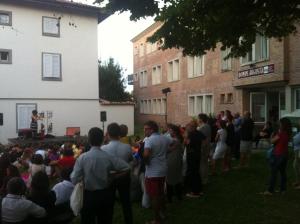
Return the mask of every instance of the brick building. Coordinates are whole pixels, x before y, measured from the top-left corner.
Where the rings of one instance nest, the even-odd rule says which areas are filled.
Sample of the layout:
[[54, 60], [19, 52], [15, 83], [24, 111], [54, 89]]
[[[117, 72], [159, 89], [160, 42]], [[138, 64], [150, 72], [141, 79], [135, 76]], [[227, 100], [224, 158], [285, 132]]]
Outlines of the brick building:
[[[280, 42], [274, 39], [268, 39], [259, 35], [253, 45], [252, 51], [242, 58], [223, 60], [229, 50], [221, 51], [219, 46], [213, 51], [209, 51], [204, 55], [200, 57], [183, 56], [181, 49], [171, 49], [163, 51], [158, 49], [158, 44], [147, 43], [147, 38], [153, 34], [159, 27], [160, 23], [155, 23], [132, 39], [133, 45], [134, 69], [134, 89], [133, 93], [137, 103], [135, 114], [137, 122], [142, 123], [150, 118], [164, 125], [166, 114], [168, 122], [179, 124], [185, 124], [193, 117], [202, 112], [209, 114], [216, 114], [220, 111], [228, 109], [234, 112], [251, 111], [254, 119], [257, 123], [262, 123], [268, 120], [277, 120], [283, 116], [298, 117], [300, 113], [300, 39], [299, 34], [285, 38]], [[161, 93], [164, 88], [170, 88], [171, 92], [166, 94]]]

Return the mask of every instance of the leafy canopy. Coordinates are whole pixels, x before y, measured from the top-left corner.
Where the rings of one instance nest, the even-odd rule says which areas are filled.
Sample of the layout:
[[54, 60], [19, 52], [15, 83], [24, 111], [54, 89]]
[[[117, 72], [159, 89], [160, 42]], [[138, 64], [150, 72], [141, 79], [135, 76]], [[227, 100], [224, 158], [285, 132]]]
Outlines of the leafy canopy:
[[[128, 10], [132, 13], [131, 20], [137, 20], [140, 18], [148, 16], [154, 16], [156, 21], [162, 22], [162, 26], [154, 34], [148, 41], [154, 42], [158, 41], [162, 43], [161, 49], [176, 48], [182, 48], [184, 54], [199, 55], [205, 53], [205, 51], [216, 48], [218, 43], [222, 43], [222, 49], [231, 48], [231, 52], [230, 56], [236, 57], [245, 55], [251, 48], [257, 34], [264, 35], [269, 38], [275, 38], [280, 39], [296, 31], [296, 23], [298, 23], [300, 18], [300, 0], [107, 0], [108, 4], [104, 7], [112, 13], [118, 11], [122, 12]], [[96, 0], [98, 4], [105, 0]]]
[[99, 62], [99, 97], [106, 100], [111, 101], [119, 102], [123, 101], [127, 101], [131, 100], [131, 95], [127, 92], [125, 90], [125, 84], [126, 80], [122, 77], [123, 70], [120, 66], [119, 64], [115, 63], [113, 58], [109, 58], [109, 60], [108, 61], [103, 63], [103, 64]]

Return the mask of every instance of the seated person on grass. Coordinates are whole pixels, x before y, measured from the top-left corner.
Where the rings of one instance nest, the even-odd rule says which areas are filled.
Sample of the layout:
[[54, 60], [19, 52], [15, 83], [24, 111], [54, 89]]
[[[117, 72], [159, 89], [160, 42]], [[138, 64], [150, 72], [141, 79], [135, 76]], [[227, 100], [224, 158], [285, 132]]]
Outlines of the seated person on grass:
[[8, 182], [7, 187], [8, 195], [2, 199], [2, 208], [1, 212], [2, 216], [2, 223], [30, 223], [29, 218], [41, 218], [46, 216], [46, 212], [44, 208], [43, 208], [31, 201], [25, 199], [24, 195], [26, 190], [26, 186], [23, 180], [18, 177], [14, 177]]

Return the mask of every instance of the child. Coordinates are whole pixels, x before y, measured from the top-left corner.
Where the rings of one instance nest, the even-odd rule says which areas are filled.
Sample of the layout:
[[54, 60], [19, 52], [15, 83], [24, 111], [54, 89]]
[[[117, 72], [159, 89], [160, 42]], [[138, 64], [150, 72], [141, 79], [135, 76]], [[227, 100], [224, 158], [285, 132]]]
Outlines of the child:
[[222, 120], [218, 122], [219, 129], [217, 132], [216, 138], [215, 140], [217, 143], [215, 151], [213, 155], [212, 168], [212, 173], [213, 175], [216, 174], [216, 164], [218, 160], [220, 160], [222, 164], [226, 151], [227, 147], [226, 142], [227, 136], [226, 125], [226, 121]]
[[14, 177], [8, 182], [7, 187], [8, 195], [3, 198], [2, 205], [2, 211], [1, 209], [2, 217], [2, 223], [20, 223], [24, 221], [31, 216], [37, 218], [41, 218], [46, 216], [46, 210], [31, 201], [25, 199], [23, 196], [26, 190], [26, 186], [23, 180], [18, 177]]

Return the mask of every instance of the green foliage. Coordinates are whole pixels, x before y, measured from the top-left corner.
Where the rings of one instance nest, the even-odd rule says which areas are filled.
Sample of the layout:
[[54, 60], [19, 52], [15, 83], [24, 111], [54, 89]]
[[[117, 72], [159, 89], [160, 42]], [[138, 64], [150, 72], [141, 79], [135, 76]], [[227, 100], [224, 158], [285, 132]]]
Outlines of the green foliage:
[[125, 91], [125, 84], [126, 80], [122, 77], [122, 69], [119, 64], [115, 63], [114, 59], [110, 58], [108, 61], [102, 64], [99, 61], [99, 97], [106, 100], [111, 101], [121, 102], [122, 101], [131, 101], [132, 99], [131, 94]]
[[[299, 22], [300, 14], [299, 0], [199, 0], [109, 0], [106, 8], [112, 12], [119, 11], [132, 11], [131, 19], [136, 20], [142, 17], [149, 16], [155, 16], [155, 20], [163, 23], [162, 27], [148, 40], [154, 42], [158, 41], [162, 42], [162, 49], [175, 48], [182, 48], [184, 54], [198, 55], [202, 55], [208, 50], [216, 48], [218, 43], [222, 43], [222, 49], [231, 48], [230, 56], [238, 57], [243, 56], [250, 50], [252, 45], [255, 41], [256, 34], [261, 34], [271, 38], [275, 38], [280, 39], [296, 31], [295, 23]], [[96, 0], [99, 3], [104, 0]], [[161, 3], [159, 8], [158, 2]]]

